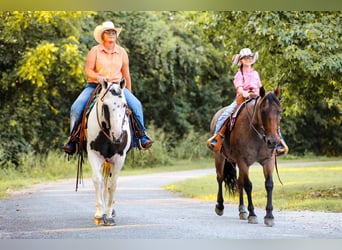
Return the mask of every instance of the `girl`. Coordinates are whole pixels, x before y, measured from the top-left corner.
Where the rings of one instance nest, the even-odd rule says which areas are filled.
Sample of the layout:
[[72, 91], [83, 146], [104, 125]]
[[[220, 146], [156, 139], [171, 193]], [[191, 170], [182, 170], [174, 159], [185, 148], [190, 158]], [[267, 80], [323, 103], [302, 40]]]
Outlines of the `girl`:
[[[238, 54], [233, 57], [233, 63], [241, 67], [236, 74], [233, 81], [236, 91], [236, 97], [232, 103], [226, 108], [219, 118], [216, 125], [214, 135], [208, 139], [206, 144], [212, 151], [217, 152], [221, 150], [222, 142], [223, 141], [226, 128], [225, 123], [226, 119], [232, 114], [238, 105], [236, 99], [240, 97], [248, 98], [252, 92], [254, 96], [255, 95], [259, 95], [259, 90], [262, 85], [260, 79], [258, 72], [254, 69], [252, 65], [257, 61], [258, 57], [258, 52], [254, 53], [248, 48], [241, 49], [239, 54]], [[276, 150], [277, 155], [287, 154], [288, 148], [279, 130], [279, 134], [281, 139], [280, 144]]]

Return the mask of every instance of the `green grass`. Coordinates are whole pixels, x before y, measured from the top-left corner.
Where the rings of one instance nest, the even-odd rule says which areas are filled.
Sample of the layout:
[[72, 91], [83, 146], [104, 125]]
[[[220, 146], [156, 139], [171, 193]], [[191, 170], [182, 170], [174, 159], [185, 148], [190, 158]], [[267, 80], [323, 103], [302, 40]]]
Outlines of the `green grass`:
[[[342, 212], [342, 161], [339, 162], [305, 167], [283, 167], [279, 169], [280, 175], [283, 185], [280, 184], [275, 173], [274, 178], [273, 205], [276, 210], [304, 210], [321, 211]], [[203, 177], [190, 179], [170, 184], [164, 188], [179, 193], [184, 196], [194, 198], [216, 202], [217, 189], [216, 174]], [[253, 184], [253, 200], [255, 207], [264, 208], [266, 203], [266, 192], [264, 186], [264, 178], [261, 168], [251, 168], [250, 173], [250, 178]], [[224, 198], [226, 203], [231, 203], [238, 204], [238, 196], [233, 197], [225, 194]]]
[[[305, 159], [289, 155], [280, 159], [280, 163], [285, 163], [319, 161], [323, 162], [333, 160], [340, 163], [322, 165], [317, 165], [306, 167], [282, 167], [279, 169], [281, 178], [284, 184], [282, 187], [275, 175], [274, 202], [275, 209], [282, 210], [288, 209], [297, 210], [303, 209], [342, 212], [342, 163], [341, 158], [332, 158], [308, 156]], [[58, 152], [51, 152], [46, 156], [28, 155], [24, 155], [20, 158], [22, 163], [19, 169], [9, 168], [0, 168], [0, 198], [6, 198], [10, 190], [17, 190], [22, 189], [34, 184], [73, 178], [76, 178], [77, 162], [77, 157], [72, 157], [69, 161], [64, 153]], [[214, 171], [214, 162], [212, 157], [199, 158], [195, 153], [185, 159], [175, 160], [169, 156], [160, 162], [156, 162], [156, 158], [161, 154], [166, 154], [162, 147], [154, 147], [153, 150], [141, 152], [135, 150], [133, 154], [129, 154], [121, 176], [128, 175], [135, 175], [175, 171], [210, 168]], [[175, 192], [179, 192], [184, 196], [197, 198], [211, 201], [215, 201], [217, 191], [216, 176], [211, 175], [202, 178], [190, 179], [182, 182], [170, 184], [166, 188]], [[255, 205], [261, 208], [265, 207], [265, 195], [263, 174], [261, 168], [253, 168], [250, 171], [254, 189], [253, 195]], [[85, 179], [91, 177], [91, 170], [86, 158], [83, 167], [83, 175]], [[237, 203], [237, 197], [228, 197], [226, 194], [225, 198], [226, 202], [232, 202]]]
[[[68, 161], [66, 155], [57, 152], [53, 152], [45, 156], [40, 156], [26, 155], [22, 156], [21, 161], [26, 163], [18, 169], [10, 168], [0, 168], [0, 199], [7, 197], [7, 193], [12, 190], [18, 190], [24, 188], [33, 184], [41, 183], [49, 181], [57, 181], [62, 179], [73, 178], [76, 176], [77, 166], [77, 159], [73, 158]], [[85, 168], [84, 174], [87, 175], [90, 173], [90, 169]]]

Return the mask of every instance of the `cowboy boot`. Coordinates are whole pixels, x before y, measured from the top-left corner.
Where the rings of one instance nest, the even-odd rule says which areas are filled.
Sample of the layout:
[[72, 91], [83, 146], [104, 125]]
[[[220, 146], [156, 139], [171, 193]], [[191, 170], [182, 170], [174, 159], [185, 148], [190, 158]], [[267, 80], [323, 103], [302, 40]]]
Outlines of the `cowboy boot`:
[[67, 143], [64, 144], [63, 148], [65, 152], [66, 153], [70, 155], [73, 155], [76, 151], [76, 143], [70, 140], [70, 138], [69, 136]]
[[223, 140], [225, 136], [224, 136], [226, 129], [226, 122], [224, 122], [223, 126], [222, 126], [218, 132], [219, 133], [214, 134], [211, 138], [208, 139], [206, 143], [209, 149], [210, 149], [214, 152], [219, 152], [221, 149]]

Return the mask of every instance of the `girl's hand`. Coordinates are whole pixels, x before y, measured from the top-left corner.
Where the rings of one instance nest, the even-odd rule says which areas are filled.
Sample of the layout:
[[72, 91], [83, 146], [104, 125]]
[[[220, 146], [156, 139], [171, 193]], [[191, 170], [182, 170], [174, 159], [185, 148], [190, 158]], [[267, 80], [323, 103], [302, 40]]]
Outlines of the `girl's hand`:
[[248, 98], [249, 96], [249, 92], [247, 91], [242, 91], [242, 95], [244, 98]]

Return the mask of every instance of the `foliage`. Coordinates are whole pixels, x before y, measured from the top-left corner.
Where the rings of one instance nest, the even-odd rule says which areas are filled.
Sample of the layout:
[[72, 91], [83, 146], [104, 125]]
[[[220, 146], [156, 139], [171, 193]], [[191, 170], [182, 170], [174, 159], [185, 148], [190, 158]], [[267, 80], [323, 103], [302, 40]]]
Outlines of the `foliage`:
[[[218, 12], [213, 15], [213, 33], [223, 41], [228, 51], [238, 51], [243, 47], [249, 47], [254, 51], [259, 51], [259, 59], [254, 67], [259, 71], [264, 86], [269, 90], [280, 84], [282, 92], [281, 100], [284, 108], [282, 131], [285, 138], [289, 138], [290, 152], [302, 154], [309, 152], [314, 152], [318, 154], [341, 155], [342, 151], [341, 136], [342, 118], [341, 114], [342, 106], [341, 100], [342, 90], [342, 56], [341, 43], [342, 31], [339, 26], [342, 17], [341, 12], [283, 12], [257, 11], [255, 12]], [[226, 30], [230, 32], [221, 32]]]
[[[268, 91], [280, 83], [282, 91], [282, 102], [284, 109], [282, 132], [289, 144], [291, 153], [302, 154], [313, 152], [317, 154], [342, 155], [341, 124], [342, 63], [341, 36], [341, 12], [255, 11], [248, 12], [234, 11], [159, 11], [79, 12], [67, 11], [2, 11], [0, 15], [0, 70], [0, 107], [0, 159], [1, 167], [19, 168], [21, 153], [45, 154], [51, 150], [60, 149], [67, 137], [69, 130], [69, 111], [71, 105], [87, 82], [83, 70], [85, 57], [89, 49], [96, 44], [92, 34], [95, 26], [105, 20], [113, 20], [116, 26], [125, 28], [119, 38], [119, 42], [129, 53], [133, 91], [143, 103], [146, 125], [154, 130], [163, 131], [168, 142], [161, 150], [176, 153], [172, 157], [185, 157], [178, 147], [183, 137], [192, 142], [187, 146], [203, 144], [209, 134], [209, 123], [216, 110], [230, 103], [235, 95], [232, 80], [237, 69], [231, 62], [231, 57], [244, 46], [259, 51], [259, 59], [254, 67], [259, 71], [264, 85]], [[192, 157], [211, 153], [199, 148]], [[142, 163], [147, 155], [142, 154], [140, 158]]]
[[9, 160], [17, 166], [19, 154], [23, 152], [33, 152], [44, 153], [53, 148], [60, 146], [62, 135], [67, 133], [67, 129], [59, 124], [66, 124], [70, 105], [80, 89], [79, 83], [84, 81], [83, 67], [84, 55], [86, 51], [86, 44], [79, 43], [83, 34], [82, 29], [86, 27], [86, 20], [91, 17], [91, 13], [83, 12], [47, 12], [43, 11], [31, 12], [0, 12], [1, 21], [0, 46], [0, 56], [5, 59], [0, 62], [0, 66], [2, 74], [0, 78], [1, 108], [1, 124], [3, 124], [0, 134], [0, 146], [5, 150], [1, 157], [5, 161]]

